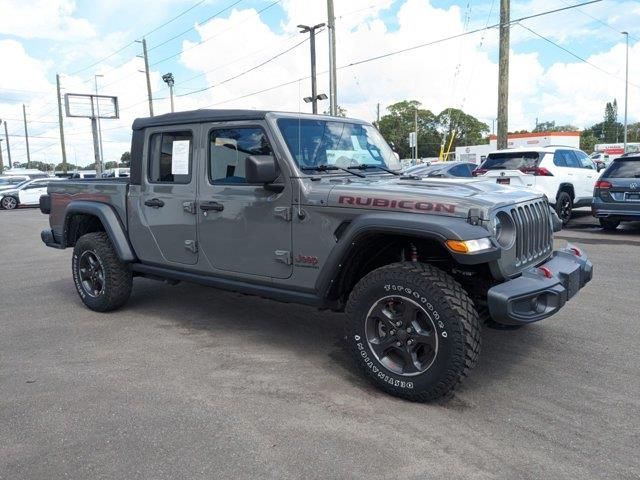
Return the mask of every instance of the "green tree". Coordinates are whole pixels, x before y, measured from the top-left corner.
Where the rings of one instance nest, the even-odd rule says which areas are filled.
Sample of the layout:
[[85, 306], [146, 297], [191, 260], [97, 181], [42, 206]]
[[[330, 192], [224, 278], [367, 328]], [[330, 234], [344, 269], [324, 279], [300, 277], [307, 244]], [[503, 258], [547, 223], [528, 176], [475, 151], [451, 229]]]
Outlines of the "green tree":
[[[341, 117], [346, 117], [347, 115], [347, 110], [341, 106], [339, 105], [337, 105], [337, 111], [336, 116]], [[330, 115], [330, 111], [329, 110], [325, 110], [324, 112], [323, 110], [323, 115]]]
[[535, 133], [544, 132], [555, 132], [572, 131], [576, 131], [579, 129], [574, 126], [569, 124], [561, 125], [556, 125], [556, 121], [544, 121], [546, 122], [541, 122], [536, 125], [536, 127], [531, 131]]
[[401, 158], [411, 158], [411, 150], [409, 143], [409, 134], [415, 130], [415, 115], [416, 109], [418, 116], [418, 148], [420, 157], [438, 156], [440, 144], [440, 136], [435, 127], [436, 123], [436, 117], [431, 111], [421, 108], [421, 103], [414, 100], [397, 102], [387, 107], [388, 114], [381, 117], [380, 121], [375, 123], [380, 132], [387, 141], [394, 144]]
[[114, 161], [109, 161], [104, 163], [104, 170], [116, 168], [118, 167], [118, 162]]
[[131, 155], [129, 151], [125, 151], [121, 156], [120, 161], [122, 164], [122, 166], [128, 167], [130, 163], [131, 159]]
[[447, 108], [440, 113], [436, 119], [436, 125], [437, 129], [443, 136], [445, 140], [445, 148], [448, 148], [453, 132], [455, 133], [451, 147], [452, 153], [456, 146], [461, 146], [483, 144], [488, 143], [489, 126], [459, 109], [453, 108]]
[[613, 102], [607, 102], [605, 107], [604, 120], [601, 122], [596, 124], [585, 130], [584, 135], [596, 137], [598, 143], [617, 143], [621, 141], [623, 136], [624, 127], [621, 123], [617, 121], [617, 102], [614, 98]]
[[580, 149], [589, 154], [593, 152], [595, 148], [595, 144], [598, 143], [598, 140], [593, 133], [589, 130], [584, 130], [586, 131], [581, 132], [580, 139]]

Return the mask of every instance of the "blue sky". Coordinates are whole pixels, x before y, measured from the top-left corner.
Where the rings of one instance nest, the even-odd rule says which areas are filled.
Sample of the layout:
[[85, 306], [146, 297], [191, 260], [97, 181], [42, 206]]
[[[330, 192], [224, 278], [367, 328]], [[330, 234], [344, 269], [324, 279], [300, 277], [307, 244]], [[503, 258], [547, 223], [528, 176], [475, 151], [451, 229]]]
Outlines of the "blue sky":
[[[101, 2], [65, 0], [0, 0], [0, 49], [9, 68], [0, 79], [0, 118], [8, 121], [13, 156], [20, 161], [27, 155], [20, 121], [24, 102], [28, 113], [33, 160], [59, 161], [60, 147], [56, 140], [55, 73], [61, 73], [64, 92], [87, 92], [93, 89], [94, 74], [98, 73], [100, 92], [119, 96], [122, 119], [103, 121], [105, 160], [115, 159], [128, 147], [130, 122], [137, 116], [148, 115], [143, 69], [140, 44], [133, 42], [147, 32], [155, 111], [161, 114], [169, 109], [168, 90], [159, 77], [170, 70], [176, 78], [176, 94], [181, 95], [212, 86], [203, 92], [176, 97], [177, 109], [212, 107], [263, 108], [306, 111], [309, 107], [299, 100], [308, 94], [309, 48], [304, 36], [297, 32], [296, 25], [326, 22], [325, 0], [112, 0]], [[585, 127], [600, 120], [605, 103], [615, 97], [622, 106], [624, 90], [624, 39], [619, 31], [630, 31], [631, 80], [629, 117], [639, 119], [640, 81], [634, 82], [640, 73], [640, 2], [628, 0], [606, 0], [592, 5], [526, 21], [512, 27], [510, 129], [534, 128], [536, 118]], [[495, 29], [338, 71], [339, 101], [351, 115], [373, 120], [378, 102], [383, 112], [387, 105], [405, 99], [416, 99], [436, 113], [449, 106], [460, 107], [490, 125], [496, 110], [497, 68], [497, 33]], [[335, 0], [337, 21], [338, 66], [498, 23], [499, 0]], [[87, 119], [65, 119], [70, 152], [81, 164], [91, 162], [91, 139]], [[573, 0], [529, 0], [512, 2], [512, 19], [577, 3]], [[318, 33], [319, 91], [327, 91], [327, 39], [325, 31]], [[528, 28], [563, 48], [553, 45], [523, 27]], [[185, 11], [183, 15], [162, 27], [158, 27]]]

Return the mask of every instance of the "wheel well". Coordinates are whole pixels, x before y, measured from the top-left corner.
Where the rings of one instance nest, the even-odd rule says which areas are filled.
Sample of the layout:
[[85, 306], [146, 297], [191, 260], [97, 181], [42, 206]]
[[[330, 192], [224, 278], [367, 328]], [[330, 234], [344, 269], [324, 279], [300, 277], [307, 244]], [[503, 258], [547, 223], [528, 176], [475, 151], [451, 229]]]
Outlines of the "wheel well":
[[560, 185], [558, 190], [558, 194], [563, 191], [569, 193], [570, 196], [572, 201], [575, 199], [575, 193], [573, 185], [568, 183], [564, 183]]
[[401, 261], [417, 261], [436, 265], [445, 270], [450, 270], [452, 266], [456, 264], [448, 250], [437, 240], [403, 235], [391, 235], [383, 233], [361, 235], [354, 241], [353, 246], [346, 256], [347, 259], [343, 265], [337, 278], [335, 278], [328, 293], [328, 299], [337, 301], [343, 305], [351, 291], [358, 281], [370, 272], [382, 266]]
[[77, 240], [82, 236], [88, 233], [105, 231], [105, 229], [98, 217], [88, 214], [73, 214], [69, 216], [66, 223], [65, 240], [65, 245], [68, 247], [74, 246]]

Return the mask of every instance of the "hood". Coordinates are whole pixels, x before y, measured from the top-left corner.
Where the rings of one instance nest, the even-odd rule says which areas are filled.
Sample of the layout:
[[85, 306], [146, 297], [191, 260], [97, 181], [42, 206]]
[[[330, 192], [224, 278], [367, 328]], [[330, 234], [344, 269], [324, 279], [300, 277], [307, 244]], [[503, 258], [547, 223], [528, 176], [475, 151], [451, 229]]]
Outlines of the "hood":
[[13, 188], [7, 188], [9, 189], [0, 190], [0, 196], [15, 195], [16, 195], [20, 192], [17, 189]]
[[479, 179], [436, 179], [432, 178], [414, 179], [403, 179], [398, 177], [378, 176], [370, 176], [362, 179], [348, 178], [331, 189], [327, 201], [329, 206], [339, 207], [405, 211], [409, 212], [438, 214], [452, 216], [467, 217], [471, 208], [487, 210], [541, 198], [540, 194], [495, 184]]

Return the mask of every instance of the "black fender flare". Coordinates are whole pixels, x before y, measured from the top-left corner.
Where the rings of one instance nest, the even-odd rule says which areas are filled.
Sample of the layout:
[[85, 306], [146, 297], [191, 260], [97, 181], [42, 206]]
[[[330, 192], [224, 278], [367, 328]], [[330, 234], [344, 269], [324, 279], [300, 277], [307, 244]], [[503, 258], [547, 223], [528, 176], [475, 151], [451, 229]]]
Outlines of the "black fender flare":
[[[393, 212], [389, 213], [376, 213], [364, 214], [357, 217], [346, 227], [328, 257], [317, 279], [315, 286], [317, 292], [322, 296], [326, 296], [334, 280], [338, 275], [347, 258], [358, 245], [358, 239], [372, 233], [387, 233], [395, 235], [406, 235], [438, 241], [442, 244], [447, 240], [467, 240], [490, 237], [490, 233], [481, 226], [472, 225], [463, 218], [455, 217]], [[453, 252], [445, 246], [457, 263], [469, 265], [486, 263], [500, 259], [501, 253], [501, 248], [492, 240], [493, 248], [478, 254], [462, 254]]]
[[69, 203], [65, 209], [62, 244], [65, 248], [67, 245], [67, 236], [69, 229], [70, 220], [74, 214], [85, 214], [94, 216], [98, 218], [102, 224], [120, 260], [127, 262], [132, 262], [138, 260], [129, 241], [126, 231], [122, 222], [114, 208], [107, 204], [92, 201], [76, 200]]

